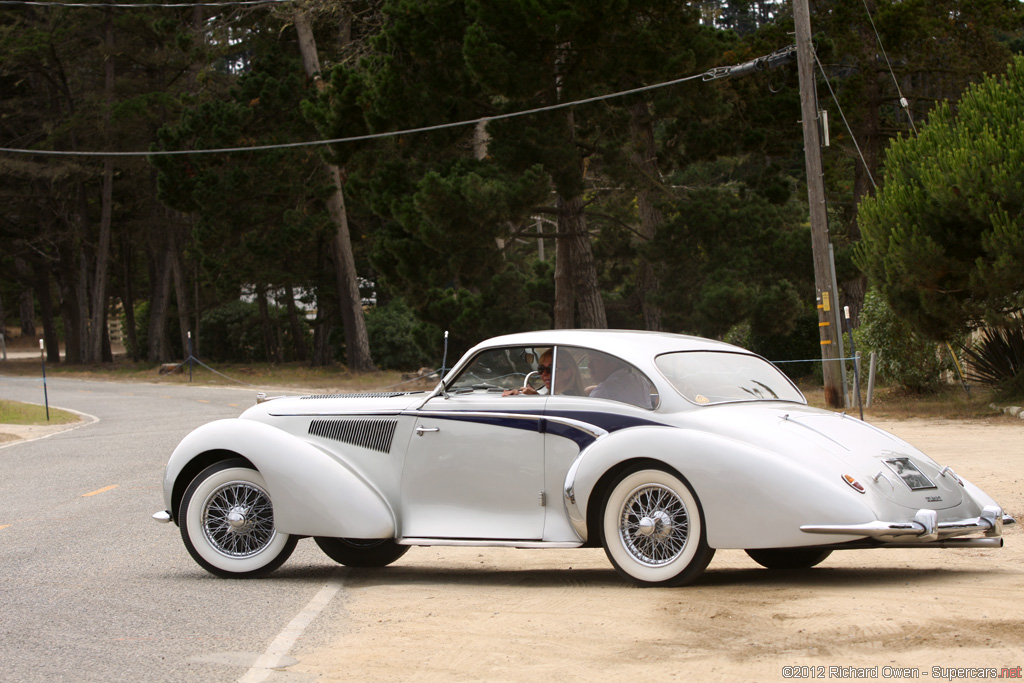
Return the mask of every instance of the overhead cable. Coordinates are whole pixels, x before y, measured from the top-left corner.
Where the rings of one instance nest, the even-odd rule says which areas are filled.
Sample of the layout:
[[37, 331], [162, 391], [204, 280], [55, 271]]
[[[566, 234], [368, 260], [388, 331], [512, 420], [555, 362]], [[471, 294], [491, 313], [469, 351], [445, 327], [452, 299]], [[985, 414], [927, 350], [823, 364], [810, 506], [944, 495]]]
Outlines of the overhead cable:
[[215, 0], [208, 2], [145, 3], [114, 3], [92, 2], [62, 2], [39, 0], [0, 0], [0, 5], [13, 5], [47, 7], [68, 7], [72, 8], [115, 9], [127, 8], [136, 9], [140, 8], [151, 9], [205, 7], [248, 6], [291, 2], [295, 0]]
[[831, 85], [827, 75], [815, 51], [812, 50], [815, 62], [820, 70], [834, 102], [839, 110], [840, 114], [852, 140], [865, 171], [874, 189], [877, 191], [877, 185], [873, 177], [871, 170], [866, 161], [852, 129], [847, 119], [840, 103]]
[[868, 7], [866, 0], [862, 0], [870, 23], [882, 54], [885, 60], [899, 97], [899, 102], [901, 106], [906, 111], [911, 128], [916, 136], [917, 132], [909, 107], [908, 102], [903, 95], [889, 59]]
[[713, 69], [706, 72], [659, 83], [592, 97], [525, 110], [467, 120], [408, 129], [330, 139], [241, 147], [189, 150], [164, 150], [121, 152], [51, 150], [38, 150], [0, 147], [0, 153], [74, 157], [142, 157], [245, 152], [320, 146], [356, 142], [436, 131], [537, 114], [641, 93], [671, 86], [698, 79], [713, 80], [722, 76], [708, 76], [717, 70]]

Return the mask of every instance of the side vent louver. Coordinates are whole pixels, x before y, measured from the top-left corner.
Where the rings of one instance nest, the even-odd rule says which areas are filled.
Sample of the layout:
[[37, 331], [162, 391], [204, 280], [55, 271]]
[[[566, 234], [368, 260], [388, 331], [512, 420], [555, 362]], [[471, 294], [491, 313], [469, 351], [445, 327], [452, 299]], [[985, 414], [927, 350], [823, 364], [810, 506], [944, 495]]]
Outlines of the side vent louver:
[[390, 451], [397, 424], [397, 420], [371, 419], [318, 419], [312, 421], [309, 428], [309, 434], [315, 436], [339, 441], [353, 445], [386, 453]]

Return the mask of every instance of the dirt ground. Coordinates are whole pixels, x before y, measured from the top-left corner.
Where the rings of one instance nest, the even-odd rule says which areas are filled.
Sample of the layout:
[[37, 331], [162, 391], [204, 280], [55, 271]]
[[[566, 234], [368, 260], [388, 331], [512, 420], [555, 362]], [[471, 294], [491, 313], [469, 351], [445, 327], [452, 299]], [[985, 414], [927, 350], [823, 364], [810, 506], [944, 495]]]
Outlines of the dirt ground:
[[[694, 585], [676, 589], [636, 589], [619, 578], [600, 550], [530, 550], [462, 548], [414, 548], [388, 570], [346, 574], [343, 607], [344, 632], [333, 643], [298, 643], [292, 654], [299, 662], [286, 670], [325, 681], [442, 681], [625, 680], [768, 681], [789, 679], [932, 678], [947, 680], [1019, 677], [1024, 660], [1024, 529], [1017, 525], [1005, 528], [1003, 549], [837, 551], [818, 568], [799, 572], [775, 572], [760, 568], [741, 551], [719, 551], [706, 572]], [[905, 439], [980, 486], [1017, 519], [1024, 517], [1024, 420], [1003, 418], [964, 422], [917, 420], [875, 423]]]

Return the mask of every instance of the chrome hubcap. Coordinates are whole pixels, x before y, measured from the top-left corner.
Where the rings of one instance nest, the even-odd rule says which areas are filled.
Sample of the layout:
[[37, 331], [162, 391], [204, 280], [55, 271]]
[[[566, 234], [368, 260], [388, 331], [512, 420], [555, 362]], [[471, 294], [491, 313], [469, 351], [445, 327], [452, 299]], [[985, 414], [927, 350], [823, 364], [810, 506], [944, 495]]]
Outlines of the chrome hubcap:
[[250, 482], [232, 481], [221, 486], [211, 493], [204, 502], [202, 524], [204, 535], [211, 546], [223, 555], [235, 559], [242, 559], [254, 556], [265, 549], [273, 540], [276, 535], [272, 505], [268, 494], [261, 488]]
[[685, 504], [670, 488], [657, 484], [648, 484], [637, 488], [628, 496], [622, 508], [619, 524], [619, 536], [624, 547], [636, 561], [647, 566], [655, 567], [667, 564], [679, 557], [685, 547], [689, 533], [689, 518]]

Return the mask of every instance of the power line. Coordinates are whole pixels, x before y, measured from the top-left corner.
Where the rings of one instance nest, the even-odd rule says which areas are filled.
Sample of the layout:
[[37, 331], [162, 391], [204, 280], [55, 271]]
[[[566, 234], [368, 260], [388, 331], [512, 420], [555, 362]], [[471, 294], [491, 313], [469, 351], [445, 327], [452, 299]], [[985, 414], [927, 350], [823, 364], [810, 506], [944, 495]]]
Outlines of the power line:
[[706, 72], [660, 83], [593, 97], [526, 110], [462, 121], [394, 131], [331, 139], [244, 147], [191, 150], [163, 150], [143, 152], [113, 152], [38, 150], [10, 148], [0, 148], [0, 152], [35, 155], [81, 157], [138, 157], [245, 152], [320, 146], [370, 140], [435, 131], [478, 124], [484, 122], [508, 119], [541, 113], [627, 96], [703, 78], [710, 72]]
[[[73, 157], [141, 157], [246, 152], [321, 146], [394, 137], [474, 125], [491, 121], [508, 119], [541, 113], [628, 96], [671, 86], [698, 79], [707, 81], [734, 75], [741, 75], [768, 67], [772, 68], [788, 61], [793, 52], [793, 46], [776, 51], [765, 57], [733, 67], [719, 67], [697, 74], [659, 83], [592, 97], [525, 110], [461, 121], [401, 130], [330, 139], [243, 147], [190, 150], [158, 150], [142, 152], [115, 152], [38, 150], [0, 147], [0, 153]], [[758, 63], [757, 69], [746, 67]], [[283, 0], [263, 0], [275, 2]]]
[[866, 13], [881, 51], [893, 80], [899, 99], [899, 104], [903, 107], [907, 114], [909, 123], [915, 134], [917, 134], [917, 130], [912, 117], [907, 99], [903, 95], [898, 80], [893, 70], [892, 66], [870, 12], [866, 0], [863, 1]]
[[113, 3], [91, 2], [53, 2], [41, 0], [0, 0], [0, 5], [14, 5], [48, 7], [93, 8], [99, 9], [118, 8], [137, 8], [150, 9], [203, 7], [248, 6], [267, 4], [277, 4], [293, 2], [293, 0], [217, 0], [209, 2], [149, 3]]

